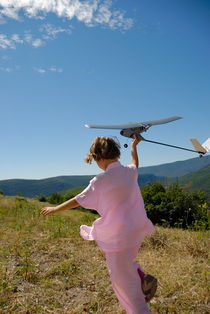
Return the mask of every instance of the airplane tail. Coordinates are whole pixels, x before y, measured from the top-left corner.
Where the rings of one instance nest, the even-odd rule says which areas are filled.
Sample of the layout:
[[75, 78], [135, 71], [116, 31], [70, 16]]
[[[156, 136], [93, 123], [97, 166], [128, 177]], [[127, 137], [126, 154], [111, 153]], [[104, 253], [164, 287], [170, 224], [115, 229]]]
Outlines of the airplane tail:
[[209, 138], [201, 145], [198, 141], [197, 139], [194, 138], [190, 139], [190, 140], [192, 144], [196, 150], [197, 151], [203, 154], [205, 154], [209, 152], [210, 152], [210, 138]]

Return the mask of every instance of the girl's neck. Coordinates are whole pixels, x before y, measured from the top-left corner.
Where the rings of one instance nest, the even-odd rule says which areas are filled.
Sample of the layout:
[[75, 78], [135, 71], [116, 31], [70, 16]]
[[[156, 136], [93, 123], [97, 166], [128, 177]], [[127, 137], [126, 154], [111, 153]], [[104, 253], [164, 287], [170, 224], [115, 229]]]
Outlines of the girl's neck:
[[97, 162], [98, 166], [103, 170], [105, 171], [110, 164], [114, 162], [117, 162], [118, 160], [118, 158], [114, 158], [116, 159], [102, 159], [98, 161]]

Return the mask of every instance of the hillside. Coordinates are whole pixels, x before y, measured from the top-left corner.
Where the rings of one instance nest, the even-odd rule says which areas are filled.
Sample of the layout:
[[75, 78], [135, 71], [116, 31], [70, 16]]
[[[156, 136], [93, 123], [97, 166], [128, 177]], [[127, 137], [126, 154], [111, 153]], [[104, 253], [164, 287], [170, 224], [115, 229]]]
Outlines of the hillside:
[[149, 183], [154, 182], [160, 181], [163, 182], [168, 178], [162, 176], [158, 176], [151, 174], [141, 174], [143, 175], [139, 175], [138, 180], [138, 184], [139, 182], [140, 187], [142, 187]]
[[200, 190], [205, 191], [205, 192], [210, 198], [210, 165], [208, 166], [203, 168], [197, 171], [195, 171], [180, 178], [179, 180], [179, 184], [185, 187], [190, 190]]
[[[58, 177], [54, 177], [45, 179], [35, 180], [14, 179], [8, 180], [4, 180], [0, 181], [0, 190], [3, 190], [5, 195], [12, 196], [21, 193], [22, 196], [29, 197], [33, 197], [41, 195], [49, 196], [53, 193], [58, 192], [62, 192], [73, 188], [77, 188], [79, 186], [86, 187], [93, 176], [62, 176]], [[163, 181], [166, 179], [163, 177], [157, 177], [151, 174], [146, 174], [139, 177], [139, 182], [140, 186], [143, 186], [149, 182]]]
[[79, 186], [86, 186], [89, 182], [93, 176], [58, 176], [60, 177], [55, 177], [37, 180], [14, 179], [8, 180], [4, 180], [0, 181], [0, 190], [3, 190], [6, 195], [16, 195], [20, 192], [23, 196], [30, 197], [38, 196], [42, 194], [48, 196], [55, 192], [60, 192], [72, 188]]
[[210, 156], [202, 156], [204, 157], [200, 158], [199, 157], [186, 160], [163, 164], [154, 166], [144, 167], [139, 168], [139, 173], [142, 174], [152, 174], [156, 176], [171, 177], [175, 178], [183, 176], [194, 171], [196, 171], [200, 169], [209, 165], [210, 165]]
[[[56, 192], [61, 192], [73, 188], [80, 186], [86, 187], [93, 176], [69, 176], [61, 176], [37, 180], [13, 179], [0, 181], [0, 190], [3, 190], [6, 195], [16, 195], [20, 192], [23, 196], [30, 197], [38, 196], [42, 194], [48, 196]], [[145, 186], [148, 182], [165, 181], [167, 177], [175, 178], [180, 177], [208, 166], [210, 165], [210, 156], [205, 156], [201, 158], [195, 158], [183, 161], [177, 161], [177, 162], [148, 167], [143, 167], [139, 168], [139, 182], [140, 186]], [[204, 184], [206, 188], [208, 184]]]

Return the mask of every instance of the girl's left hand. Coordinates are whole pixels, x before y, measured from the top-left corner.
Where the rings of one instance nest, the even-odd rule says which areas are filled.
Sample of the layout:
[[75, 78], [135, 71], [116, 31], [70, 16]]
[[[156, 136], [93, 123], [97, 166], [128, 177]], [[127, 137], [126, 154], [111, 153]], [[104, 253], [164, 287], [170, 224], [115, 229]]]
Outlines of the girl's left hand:
[[56, 212], [56, 207], [44, 207], [43, 209], [42, 207], [41, 214], [44, 216], [48, 216], [46, 215], [52, 214]]

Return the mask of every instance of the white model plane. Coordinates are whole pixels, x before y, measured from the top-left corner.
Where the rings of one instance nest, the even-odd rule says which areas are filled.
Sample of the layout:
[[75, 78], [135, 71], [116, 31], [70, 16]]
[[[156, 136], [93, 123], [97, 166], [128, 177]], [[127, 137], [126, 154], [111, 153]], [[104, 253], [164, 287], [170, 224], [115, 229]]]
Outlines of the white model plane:
[[[148, 142], [158, 144], [175, 148], [189, 151], [198, 153], [200, 157], [201, 157], [208, 152], [210, 152], [210, 138], [205, 141], [202, 145], [195, 139], [190, 139], [195, 149], [196, 150], [193, 150], [181, 147], [163, 143], [158, 142], [145, 139], [139, 134], [148, 130], [151, 126], [163, 124], [171, 122], [182, 118], [183, 117], [175, 116], [157, 120], [140, 122], [134, 122], [126, 124], [112, 125], [90, 124], [86, 124], [85, 126], [89, 128], [106, 129], [121, 129], [120, 133], [121, 135], [129, 138], [133, 138], [135, 134], [140, 136], [142, 140]], [[126, 145], [125, 143], [124, 147], [128, 147], [127, 143]]]

